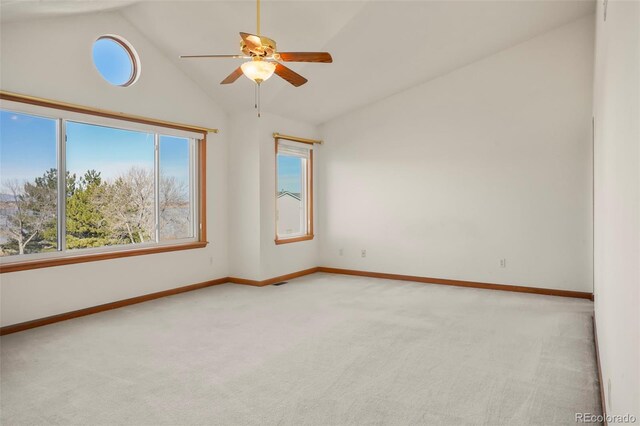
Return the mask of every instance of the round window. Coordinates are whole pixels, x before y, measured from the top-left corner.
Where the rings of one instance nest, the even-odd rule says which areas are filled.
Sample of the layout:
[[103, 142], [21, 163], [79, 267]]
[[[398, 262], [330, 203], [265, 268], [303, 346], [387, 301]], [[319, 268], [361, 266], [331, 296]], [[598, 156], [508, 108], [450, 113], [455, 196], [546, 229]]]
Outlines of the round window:
[[120, 37], [113, 35], [103, 35], [94, 42], [93, 49], [93, 62], [102, 77], [108, 82], [113, 85], [126, 87], [134, 83], [137, 79], [140, 73], [140, 65], [138, 56], [132, 46], [125, 40]]

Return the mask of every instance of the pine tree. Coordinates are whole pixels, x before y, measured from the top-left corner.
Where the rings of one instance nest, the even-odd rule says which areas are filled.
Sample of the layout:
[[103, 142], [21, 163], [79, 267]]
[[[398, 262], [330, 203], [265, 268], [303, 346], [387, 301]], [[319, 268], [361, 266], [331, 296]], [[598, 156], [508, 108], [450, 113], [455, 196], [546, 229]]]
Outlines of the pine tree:
[[107, 221], [100, 207], [99, 199], [106, 186], [102, 184], [100, 173], [94, 170], [89, 170], [78, 180], [75, 175], [67, 175], [66, 225], [66, 246], [71, 249], [75, 248], [98, 247], [111, 244], [110, 231]]

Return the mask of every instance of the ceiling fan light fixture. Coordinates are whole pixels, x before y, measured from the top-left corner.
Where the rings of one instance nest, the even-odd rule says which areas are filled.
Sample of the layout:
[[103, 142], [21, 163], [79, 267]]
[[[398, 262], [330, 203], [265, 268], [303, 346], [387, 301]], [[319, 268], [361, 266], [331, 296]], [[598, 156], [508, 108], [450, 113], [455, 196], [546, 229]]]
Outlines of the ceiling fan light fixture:
[[273, 74], [275, 70], [276, 66], [273, 62], [266, 61], [260, 60], [253, 60], [243, 63], [241, 66], [242, 71], [245, 76], [256, 83], [260, 84], [270, 78]]

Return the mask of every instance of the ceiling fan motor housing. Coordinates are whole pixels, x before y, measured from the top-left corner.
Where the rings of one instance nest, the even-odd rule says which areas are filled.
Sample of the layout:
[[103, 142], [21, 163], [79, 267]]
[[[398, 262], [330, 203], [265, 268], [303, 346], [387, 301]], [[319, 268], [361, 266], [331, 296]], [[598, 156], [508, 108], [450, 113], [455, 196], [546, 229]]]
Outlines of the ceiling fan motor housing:
[[[259, 38], [253, 46], [249, 46], [243, 38], [240, 43], [241, 50], [245, 55], [250, 56], [269, 57], [273, 55], [276, 51], [276, 42], [271, 39], [266, 37], [260, 36]], [[250, 36], [254, 37], [258, 38], [258, 36]]]

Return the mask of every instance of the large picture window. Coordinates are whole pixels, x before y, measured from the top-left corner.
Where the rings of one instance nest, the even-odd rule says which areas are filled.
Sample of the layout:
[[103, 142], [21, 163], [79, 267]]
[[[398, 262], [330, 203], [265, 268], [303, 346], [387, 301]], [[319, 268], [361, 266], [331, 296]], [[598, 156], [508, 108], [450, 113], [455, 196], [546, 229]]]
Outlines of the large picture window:
[[194, 243], [204, 243], [200, 188], [204, 164], [199, 157], [204, 149], [202, 135], [171, 129], [96, 117], [83, 117], [48, 108], [3, 103], [0, 113], [0, 264], [5, 272], [7, 265], [48, 261], [47, 265], [64, 264], [64, 258], [77, 256], [96, 255], [118, 251], [144, 250], [169, 251], [172, 247], [187, 248]]
[[313, 239], [312, 186], [312, 170], [313, 154], [312, 145], [276, 138], [276, 244]]

